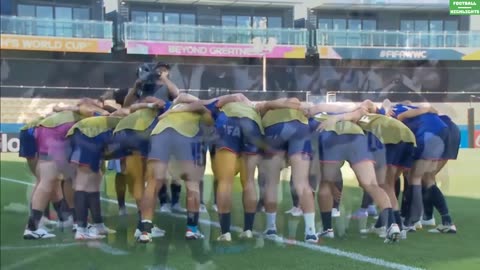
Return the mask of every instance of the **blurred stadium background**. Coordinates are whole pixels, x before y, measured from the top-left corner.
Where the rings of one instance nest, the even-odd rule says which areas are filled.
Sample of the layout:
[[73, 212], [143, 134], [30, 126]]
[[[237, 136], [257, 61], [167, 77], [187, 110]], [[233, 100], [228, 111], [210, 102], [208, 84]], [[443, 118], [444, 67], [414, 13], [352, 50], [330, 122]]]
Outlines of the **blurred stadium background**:
[[[133, 86], [135, 79], [135, 70], [142, 62], [161, 61], [171, 64], [171, 79], [183, 91], [207, 98], [229, 93], [241, 92], [253, 100], [270, 99], [288, 96], [315, 102], [358, 102], [367, 98], [380, 102], [385, 98], [432, 103], [442, 113], [450, 115], [462, 131], [461, 148], [480, 148], [480, 16], [449, 16], [449, 0], [244, 0], [1, 0], [1, 36], [1, 108], [0, 122], [2, 162], [2, 208], [18, 201], [24, 203], [29, 176], [25, 167], [14, 154], [19, 149], [18, 132], [22, 124], [59, 103], [69, 104], [82, 97], [97, 97], [106, 91]], [[462, 228], [464, 234], [445, 243], [422, 234], [421, 241], [406, 242], [399, 260], [374, 243], [365, 248], [359, 241], [332, 242], [333, 247], [406, 264], [435, 269], [474, 269], [478, 265], [477, 242], [468, 233], [475, 233], [479, 220], [471, 220], [478, 208], [478, 168], [478, 149], [461, 149], [460, 158], [443, 173], [455, 180], [449, 191], [458, 223], [470, 224], [470, 228]], [[262, 266], [262, 256], [270, 257], [283, 266], [274, 269], [311, 268], [318, 255], [311, 251], [303, 265], [294, 264], [282, 249], [256, 251], [251, 253], [253, 266], [237, 257], [224, 257], [218, 261], [219, 268], [236, 265], [242, 269]], [[3, 245], [17, 243], [17, 236], [7, 230], [23, 225], [23, 216], [1, 212], [9, 222], [2, 223], [2, 265], [9, 269], [24, 267], [22, 254], [4, 252]], [[418, 269], [403, 265], [373, 263], [367, 260], [354, 265], [354, 269]], [[352, 261], [340, 262], [324, 254], [323, 262], [346, 270], [352, 268]], [[353, 210], [360, 198], [358, 189], [348, 190], [353, 199], [349, 204]], [[178, 253], [173, 260], [181, 269], [194, 269], [183, 265], [184, 253]], [[455, 251], [443, 248], [435, 253], [429, 249], [435, 245], [463, 247]], [[72, 269], [85, 269], [83, 263], [72, 259]], [[305, 254], [305, 250], [289, 249], [290, 254]], [[123, 261], [133, 269], [139, 266], [133, 261]], [[42, 267], [53, 269], [58, 266], [46, 262]], [[107, 187], [106, 197], [113, 197], [113, 189]], [[117, 213], [111, 204], [106, 214]], [[347, 182], [356, 186], [350, 172]], [[420, 260], [412, 250], [422, 251]], [[105, 269], [111, 269], [110, 261], [105, 261]], [[284, 197], [288, 198], [288, 187], [284, 187]], [[447, 188], [448, 181], [443, 181], [442, 189]]]
[[327, 92], [335, 92], [336, 100], [358, 101], [368, 98], [379, 101], [385, 97], [442, 103], [442, 111], [452, 114], [464, 133], [462, 147], [474, 147], [479, 143], [478, 109], [476, 113], [477, 124], [472, 120], [469, 136], [467, 108], [479, 106], [480, 86], [480, 16], [449, 16], [448, 1], [436, 0], [417, 1], [409, 0], [356, 1], [352, 0], [331, 0], [311, 1], [289, 0], [247, 1], [225, 0], [126, 0], [122, 1], [80, 0], [1, 0], [1, 82], [2, 112], [1, 116], [2, 152], [19, 149], [15, 139], [20, 124], [46, 109], [48, 105], [58, 101], [69, 103], [73, 99], [85, 96], [95, 97], [109, 89], [130, 87], [135, 79], [135, 69], [142, 62], [160, 60], [172, 64], [171, 78], [179, 88], [204, 98], [240, 91], [253, 99], [271, 99], [286, 96], [296, 96], [303, 100], [324, 101]]

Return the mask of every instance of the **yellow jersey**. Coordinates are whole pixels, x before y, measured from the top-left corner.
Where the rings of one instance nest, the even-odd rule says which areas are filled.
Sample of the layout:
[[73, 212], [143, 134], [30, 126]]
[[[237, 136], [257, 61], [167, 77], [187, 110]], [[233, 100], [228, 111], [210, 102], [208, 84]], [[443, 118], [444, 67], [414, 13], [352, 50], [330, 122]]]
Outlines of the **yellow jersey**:
[[144, 131], [153, 123], [155, 119], [158, 115], [158, 109], [144, 108], [145, 109], [140, 109], [128, 115], [120, 120], [114, 131], [114, 133], [124, 130], [128, 129], [138, 131]]
[[394, 118], [383, 115], [377, 114], [367, 114], [360, 119], [357, 123], [362, 129], [373, 134], [384, 144], [396, 144], [402, 142], [411, 143], [416, 144], [415, 136], [411, 130], [402, 122]]
[[[331, 131], [336, 133], [339, 135], [352, 134], [365, 135], [365, 134], [361, 127], [358, 125], [350, 121], [339, 121], [332, 127], [326, 127], [325, 131]], [[332, 116], [325, 113], [321, 113], [314, 116], [314, 120], [321, 122], [325, 121]]]
[[308, 124], [308, 119], [304, 114], [302, 111], [294, 109], [285, 108], [283, 109], [268, 110], [262, 119], [262, 124], [264, 128], [280, 123], [284, 123], [292, 121], [298, 121], [304, 124]]
[[79, 130], [83, 134], [91, 138], [95, 137], [100, 134], [109, 130], [113, 130], [122, 118], [121, 117], [103, 116], [92, 116], [94, 117], [89, 117], [82, 120], [73, 125], [68, 132], [66, 136], [70, 136], [74, 134], [75, 130]]
[[[212, 123], [210, 114], [201, 114], [193, 112], [173, 112], [168, 114], [160, 120], [152, 131], [151, 136], [156, 135], [169, 128], [171, 128], [175, 130], [182, 135], [188, 137], [195, 137], [200, 131], [200, 125], [204, 123]], [[174, 106], [171, 108], [173, 109], [183, 105], [184, 104], [178, 104]]]
[[248, 118], [256, 122], [262, 133], [263, 135], [264, 133], [261, 116], [258, 113], [253, 107], [246, 104], [242, 102], [232, 102], [224, 105], [220, 110], [222, 112], [227, 116], [230, 117], [244, 118]]
[[20, 130], [26, 130], [30, 128], [35, 127], [44, 119], [43, 115], [42, 117], [38, 117], [31, 121], [25, 124]]
[[52, 128], [68, 123], [74, 123], [79, 121], [83, 119], [85, 117], [80, 114], [72, 111], [64, 111], [56, 113], [46, 117], [38, 123], [38, 126], [44, 126], [42, 127]]

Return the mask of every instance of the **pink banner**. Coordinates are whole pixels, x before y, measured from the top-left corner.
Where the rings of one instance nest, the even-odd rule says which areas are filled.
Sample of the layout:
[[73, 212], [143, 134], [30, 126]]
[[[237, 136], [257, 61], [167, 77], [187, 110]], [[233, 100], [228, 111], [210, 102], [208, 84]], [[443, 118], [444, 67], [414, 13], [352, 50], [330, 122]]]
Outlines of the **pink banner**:
[[[247, 57], [254, 58], [263, 56], [263, 52], [251, 44], [227, 44], [205, 43], [193, 43], [171, 42], [132, 41], [126, 41], [127, 54], [169, 55], [188, 56], [226, 57]], [[275, 45], [274, 47], [265, 51], [267, 58], [292, 58], [301, 59], [305, 58], [306, 48], [305, 46], [282, 45]]]

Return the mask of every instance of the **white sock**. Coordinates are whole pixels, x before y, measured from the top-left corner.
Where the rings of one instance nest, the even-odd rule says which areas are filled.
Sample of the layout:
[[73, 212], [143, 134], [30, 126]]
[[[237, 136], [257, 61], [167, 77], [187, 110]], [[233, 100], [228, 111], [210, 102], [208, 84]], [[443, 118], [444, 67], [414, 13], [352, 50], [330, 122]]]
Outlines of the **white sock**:
[[268, 213], [267, 211], [266, 215], [267, 219], [267, 229], [270, 230], [276, 230], [276, 212], [272, 213]]
[[315, 213], [304, 213], [305, 230], [305, 234], [308, 235], [314, 235], [316, 234], [315, 223]]
[[152, 221], [150, 220], [143, 220], [140, 222], [145, 223], [152, 223]]

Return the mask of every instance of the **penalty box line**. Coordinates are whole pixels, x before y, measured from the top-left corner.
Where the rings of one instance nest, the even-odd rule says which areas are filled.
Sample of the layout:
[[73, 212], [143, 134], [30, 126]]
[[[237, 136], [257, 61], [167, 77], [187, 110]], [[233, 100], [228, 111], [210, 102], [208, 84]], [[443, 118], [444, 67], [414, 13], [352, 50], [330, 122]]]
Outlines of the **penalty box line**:
[[[358, 253], [345, 251], [335, 248], [325, 246], [321, 246], [304, 242], [287, 240], [283, 238], [277, 241], [284, 244], [293, 245], [315, 251], [317, 251], [335, 256], [348, 258], [352, 260], [371, 264], [379, 266], [390, 269], [403, 270], [422, 270], [424, 269], [411, 266], [387, 261], [379, 258], [363, 255]], [[0, 179], [7, 182], [30, 186], [35, 185], [32, 183], [16, 179], [8, 178], [1, 176]], [[201, 219], [198, 221], [203, 224], [210, 225], [215, 227], [220, 228], [220, 224], [209, 220]], [[171, 213], [167, 213], [167, 215], [177, 218], [184, 218], [187, 216], [181, 214]], [[117, 204], [117, 201], [110, 199], [101, 197], [101, 200], [110, 203]], [[237, 232], [241, 232], [244, 230], [237, 226], [232, 226], [232, 230]], [[126, 206], [133, 208], [137, 208], [135, 204], [130, 203], [126, 203]], [[258, 232], [253, 233], [257, 235], [262, 235], [262, 233]]]

